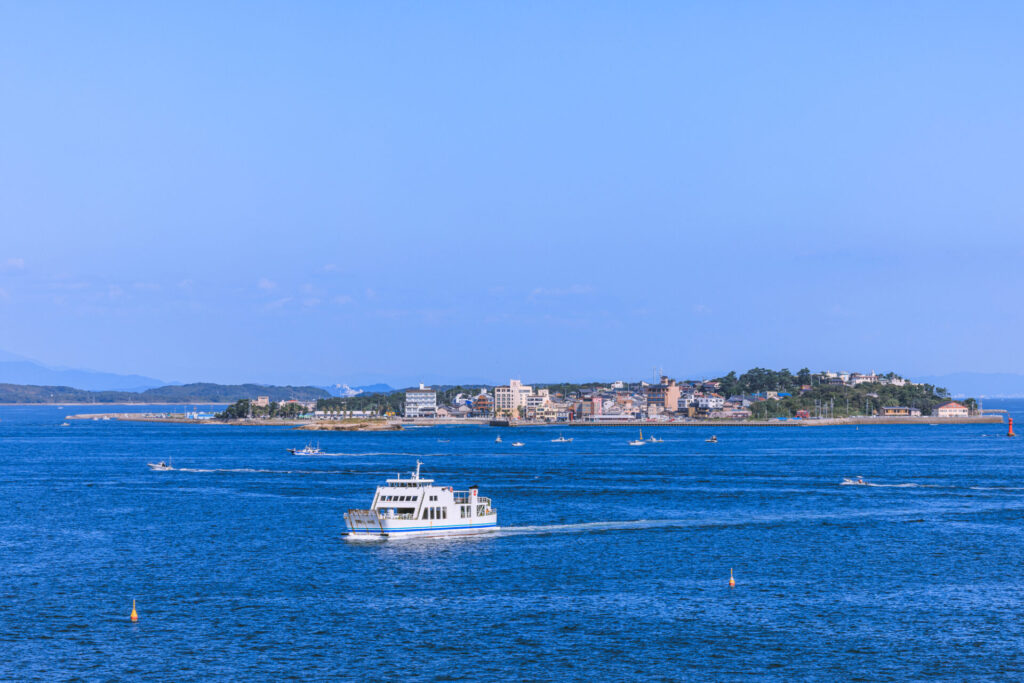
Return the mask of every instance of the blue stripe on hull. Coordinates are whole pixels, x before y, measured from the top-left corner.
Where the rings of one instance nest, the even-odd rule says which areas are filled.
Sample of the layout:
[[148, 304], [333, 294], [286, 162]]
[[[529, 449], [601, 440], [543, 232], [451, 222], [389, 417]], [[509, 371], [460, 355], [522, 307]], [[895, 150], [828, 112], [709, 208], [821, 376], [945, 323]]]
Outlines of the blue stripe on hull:
[[375, 535], [406, 532], [421, 531], [441, 531], [467, 529], [480, 529], [493, 528], [497, 527], [497, 523], [491, 524], [462, 526], [446, 526], [420, 527], [393, 529], [383, 528], [385, 529], [376, 529], [358, 530], [348, 529], [349, 533], [360, 534]]

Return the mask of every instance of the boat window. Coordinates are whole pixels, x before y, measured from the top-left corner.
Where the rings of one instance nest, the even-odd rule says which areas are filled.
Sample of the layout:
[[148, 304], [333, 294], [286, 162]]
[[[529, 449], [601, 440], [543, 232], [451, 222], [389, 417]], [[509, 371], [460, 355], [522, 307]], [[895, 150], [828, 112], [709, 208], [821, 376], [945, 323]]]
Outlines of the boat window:
[[426, 508], [424, 508], [422, 516], [422, 519], [427, 519], [428, 515], [428, 509]]
[[442, 507], [444, 508], [441, 508], [442, 513], [442, 517], [443, 519], [447, 519], [447, 507]]

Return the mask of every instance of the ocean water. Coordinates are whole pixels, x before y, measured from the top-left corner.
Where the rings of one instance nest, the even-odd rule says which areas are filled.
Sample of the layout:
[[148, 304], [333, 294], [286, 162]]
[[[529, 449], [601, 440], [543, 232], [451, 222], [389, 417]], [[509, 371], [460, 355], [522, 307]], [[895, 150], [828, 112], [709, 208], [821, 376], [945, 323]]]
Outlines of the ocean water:
[[[649, 428], [665, 442], [630, 448], [635, 432], [621, 427], [563, 430], [574, 442], [554, 445], [559, 429], [428, 428], [395, 433], [323, 433], [319, 443], [340, 457], [291, 456], [285, 449], [304, 445], [311, 434], [284, 429], [87, 421], [58, 427], [69, 407], [1, 407], [0, 412], [0, 679], [58, 680], [330, 679], [341, 680], [794, 680], [1021, 679], [1024, 669], [1024, 436], [1009, 440], [1000, 425], [803, 428], [720, 428], [718, 444], [706, 444], [707, 428]], [[346, 543], [341, 536], [345, 510], [366, 507], [383, 478], [414, 469], [418, 457], [425, 475], [460, 489], [475, 483], [498, 507], [501, 532], [471, 539], [409, 539], [384, 543]], [[176, 472], [151, 472], [145, 463], [172, 459]], [[873, 486], [842, 486], [841, 479], [859, 475]], [[1001, 404], [1024, 418], [1024, 401]], [[134, 597], [140, 621], [127, 620]], [[731, 567], [738, 586], [727, 587]]]

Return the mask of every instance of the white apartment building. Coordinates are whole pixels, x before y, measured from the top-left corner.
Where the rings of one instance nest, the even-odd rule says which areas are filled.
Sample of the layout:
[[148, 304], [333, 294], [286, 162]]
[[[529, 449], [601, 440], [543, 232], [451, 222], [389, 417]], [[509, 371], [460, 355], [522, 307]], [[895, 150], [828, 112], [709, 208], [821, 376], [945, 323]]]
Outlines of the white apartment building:
[[698, 397], [697, 402], [699, 408], [707, 410], [721, 410], [724, 406], [725, 400], [722, 396], [714, 394], [710, 394]]
[[409, 418], [430, 417], [435, 417], [437, 414], [437, 396], [436, 391], [424, 386], [421, 382], [418, 389], [407, 390], [405, 395], [406, 399], [405, 404], [405, 417]]
[[[527, 400], [533, 393], [532, 386], [522, 384], [520, 380], [510, 380], [509, 385], [494, 387], [494, 411], [496, 416], [519, 417], [519, 408], [527, 408]], [[548, 390], [542, 390], [546, 394]]]

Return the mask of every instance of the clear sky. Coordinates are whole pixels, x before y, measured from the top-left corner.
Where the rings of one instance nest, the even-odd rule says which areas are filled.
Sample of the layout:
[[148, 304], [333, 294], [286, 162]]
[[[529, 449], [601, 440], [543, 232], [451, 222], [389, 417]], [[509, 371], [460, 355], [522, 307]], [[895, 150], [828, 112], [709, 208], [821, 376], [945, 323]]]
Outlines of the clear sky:
[[755, 366], [896, 370], [912, 375], [965, 371], [1024, 372], [1020, 294], [1024, 285], [1024, 3], [1014, 2], [287, 3], [6, 2], [0, 12], [0, 349], [56, 364], [180, 380], [348, 383], [648, 378], [655, 367], [680, 377]]

